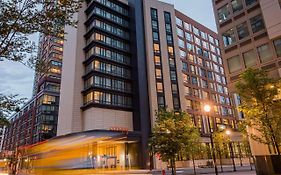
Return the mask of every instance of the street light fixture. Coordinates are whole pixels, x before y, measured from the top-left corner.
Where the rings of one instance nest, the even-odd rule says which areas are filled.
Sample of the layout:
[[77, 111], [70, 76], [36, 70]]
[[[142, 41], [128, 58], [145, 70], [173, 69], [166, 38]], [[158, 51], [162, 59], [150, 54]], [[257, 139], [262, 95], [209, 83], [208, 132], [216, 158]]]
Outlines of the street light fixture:
[[[213, 136], [213, 129], [212, 131], [211, 126], [209, 117], [208, 116], [208, 121], [210, 134], [210, 138], [212, 150], [214, 165], [215, 170], [215, 174], [218, 175], [218, 171], [217, 167], [216, 158], [214, 147]], [[209, 114], [211, 110], [211, 106], [207, 104], [205, 105], [204, 106], [204, 111]]]

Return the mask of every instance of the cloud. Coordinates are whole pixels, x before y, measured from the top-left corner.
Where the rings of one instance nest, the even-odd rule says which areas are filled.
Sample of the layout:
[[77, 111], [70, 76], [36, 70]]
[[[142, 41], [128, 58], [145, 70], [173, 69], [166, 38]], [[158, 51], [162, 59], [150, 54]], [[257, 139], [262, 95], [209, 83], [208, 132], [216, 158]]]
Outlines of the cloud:
[[0, 93], [7, 94], [19, 94], [21, 98], [22, 97], [29, 98], [31, 97], [33, 84], [34, 71], [24, 66], [19, 63], [8, 61], [1, 61], [0, 64]]

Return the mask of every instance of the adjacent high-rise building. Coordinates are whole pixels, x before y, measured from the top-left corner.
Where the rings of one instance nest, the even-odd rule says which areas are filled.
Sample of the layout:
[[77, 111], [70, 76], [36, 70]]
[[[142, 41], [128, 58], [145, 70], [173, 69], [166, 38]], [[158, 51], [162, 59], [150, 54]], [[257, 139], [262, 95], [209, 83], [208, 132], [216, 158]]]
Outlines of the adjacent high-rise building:
[[[235, 94], [235, 84], [239, 79], [239, 75], [247, 69], [250, 68], [258, 68], [268, 71], [269, 76], [276, 78], [281, 78], [281, 72], [281, 5], [280, 0], [213, 0], [214, 9], [218, 31], [220, 38], [222, 53], [222, 58], [224, 59], [226, 75], [231, 93], [233, 93], [235, 105], [239, 105], [240, 102], [239, 95]], [[266, 146], [251, 140], [251, 147], [253, 155], [256, 156], [257, 162], [258, 173], [265, 174], [274, 174], [271, 170], [272, 165], [267, 166], [264, 168], [266, 164], [270, 164], [271, 161], [266, 161], [263, 156], [265, 155], [274, 154], [274, 149], [270, 149]], [[239, 114], [242, 119], [243, 115]], [[280, 163], [276, 165], [279, 167]]]

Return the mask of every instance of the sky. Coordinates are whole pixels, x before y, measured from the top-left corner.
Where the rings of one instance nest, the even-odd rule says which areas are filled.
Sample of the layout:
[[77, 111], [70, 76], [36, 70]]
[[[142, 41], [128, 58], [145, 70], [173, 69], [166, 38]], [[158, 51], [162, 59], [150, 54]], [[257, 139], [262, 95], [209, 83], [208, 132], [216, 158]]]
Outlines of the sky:
[[[19, 94], [20, 97], [31, 98], [32, 92], [34, 74], [33, 70], [30, 69], [18, 63], [11, 62], [5, 61], [0, 61], [0, 93], [5, 94]], [[214, 17], [213, 12], [212, 4], [212, 0], [160, 0], [167, 3], [174, 4], [175, 8], [193, 19], [211, 29], [216, 31], [216, 26]], [[31, 38], [34, 40], [38, 40], [36, 36], [36, 38]]]

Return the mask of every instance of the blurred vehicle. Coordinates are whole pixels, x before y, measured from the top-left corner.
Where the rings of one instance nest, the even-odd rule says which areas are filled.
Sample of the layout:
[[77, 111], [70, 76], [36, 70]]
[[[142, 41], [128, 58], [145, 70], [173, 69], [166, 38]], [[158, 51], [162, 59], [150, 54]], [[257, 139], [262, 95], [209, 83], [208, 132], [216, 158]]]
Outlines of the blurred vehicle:
[[[16, 155], [17, 159], [16, 164], [18, 174], [54, 175], [65, 174], [89, 174], [97, 172], [114, 171], [130, 169], [135, 169], [139, 167], [139, 136], [131, 136], [129, 132], [113, 131], [104, 131], [96, 130], [94, 131], [89, 131], [61, 136], [33, 145], [18, 147]], [[2, 166], [6, 167], [6, 164]], [[0, 161], [0, 166], [2, 165]]]

